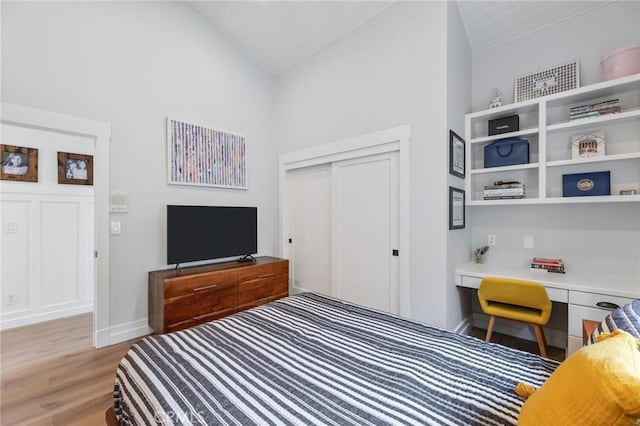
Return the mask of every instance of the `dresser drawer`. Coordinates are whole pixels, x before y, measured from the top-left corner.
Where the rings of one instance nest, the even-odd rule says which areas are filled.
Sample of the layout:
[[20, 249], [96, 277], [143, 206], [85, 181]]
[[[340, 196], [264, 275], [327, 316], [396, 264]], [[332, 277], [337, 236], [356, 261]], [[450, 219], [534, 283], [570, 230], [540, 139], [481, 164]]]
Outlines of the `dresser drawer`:
[[197, 319], [198, 317], [220, 311], [223, 311], [235, 308], [237, 304], [237, 286], [225, 284], [222, 288], [218, 288], [211, 290], [207, 290], [184, 296], [165, 300], [164, 313], [164, 317], [165, 325], [171, 324], [191, 319]]
[[180, 277], [171, 278], [164, 281], [164, 298], [166, 299], [193, 294], [197, 294], [203, 291], [208, 291], [212, 289], [219, 289], [237, 285], [237, 271], [232, 271], [219, 271]]
[[285, 274], [288, 274], [288, 261], [283, 261], [279, 262], [275, 262], [266, 264], [244, 267], [238, 270], [238, 281], [241, 283], [257, 279], [269, 278]]
[[239, 284], [238, 291], [238, 303], [241, 307], [246, 304], [270, 297], [282, 297], [288, 295], [288, 274], [283, 274], [272, 277], [256, 279]]
[[[613, 296], [594, 293], [575, 291], [569, 291], [569, 303], [573, 305], [577, 305], [610, 310], [604, 303], [614, 304], [620, 306], [631, 303], [634, 299], [617, 296]], [[597, 304], [601, 302], [601, 306]]]
[[209, 322], [232, 314], [237, 312], [237, 309], [229, 309], [227, 310], [214, 312], [194, 318], [188, 320], [172, 323], [165, 326], [163, 332], [166, 333], [174, 332]]

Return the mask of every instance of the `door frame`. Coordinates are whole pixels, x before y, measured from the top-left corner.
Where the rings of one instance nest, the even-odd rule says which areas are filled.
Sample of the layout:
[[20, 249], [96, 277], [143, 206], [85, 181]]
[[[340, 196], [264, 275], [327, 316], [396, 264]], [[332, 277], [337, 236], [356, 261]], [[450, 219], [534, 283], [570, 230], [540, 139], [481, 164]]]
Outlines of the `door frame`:
[[97, 348], [109, 345], [109, 246], [109, 148], [111, 133], [111, 128], [110, 124], [8, 103], [2, 103], [0, 121], [4, 123], [46, 130], [51, 130], [94, 138], [95, 142], [94, 169], [94, 243], [97, 254], [94, 272], [93, 344]]
[[399, 184], [399, 282], [400, 290], [399, 299], [400, 315], [410, 317], [410, 269], [409, 265], [410, 233], [409, 169], [409, 143], [411, 135], [411, 129], [410, 124], [400, 126], [341, 140], [331, 143], [280, 155], [279, 160], [279, 226], [278, 253], [280, 257], [290, 259], [290, 252], [285, 231], [289, 222], [287, 208], [287, 187], [286, 182], [287, 172], [294, 170], [311, 166], [358, 158], [389, 152], [398, 152]]

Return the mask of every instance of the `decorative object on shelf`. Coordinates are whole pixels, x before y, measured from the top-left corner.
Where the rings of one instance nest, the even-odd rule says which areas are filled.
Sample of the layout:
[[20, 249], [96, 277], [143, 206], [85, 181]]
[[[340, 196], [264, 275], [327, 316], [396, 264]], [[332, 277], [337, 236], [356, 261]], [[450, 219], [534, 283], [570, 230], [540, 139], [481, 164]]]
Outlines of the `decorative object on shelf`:
[[515, 102], [519, 102], [565, 91], [574, 89], [579, 87], [579, 66], [578, 61], [572, 61], [565, 64], [517, 77], [514, 84], [514, 92]]
[[592, 196], [611, 195], [610, 188], [610, 171], [602, 171], [600, 172], [596, 172], [567, 174], [563, 175], [563, 197]]
[[499, 89], [495, 88], [492, 93], [492, 98], [489, 104], [489, 109], [496, 108], [502, 106], [502, 98], [503, 94]]
[[93, 185], [93, 156], [81, 154], [59, 152], [57, 153], [58, 161], [58, 184]]
[[537, 258], [537, 257], [532, 260], [530, 267], [531, 272], [543, 272], [560, 273], [565, 274], [565, 268], [563, 260], [561, 259]]
[[624, 190], [620, 190], [619, 193], [621, 195], [635, 195], [637, 194], [637, 190], [635, 189], [622, 189]]
[[640, 73], [640, 46], [627, 46], [615, 50], [601, 59], [601, 73], [603, 81]]
[[603, 115], [618, 113], [621, 111], [619, 99], [612, 99], [609, 100], [591, 104], [573, 107], [570, 110], [570, 119], [573, 120], [577, 119], [595, 117]]
[[449, 187], [449, 230], [464, 229], [465, 227], [465, 191], [454, 187]]
[[450, 148], [449, 163], [449, 173], [463, 179], [465, 178], [465, 141], [457, 134], [454, 131], [450, 130], [449, 135]]
[[2, 157], [2, 167], [0, 177], [1, 180], [17, 181], [34, 182], [38, 182], [38, 149], [33, 148], [5, 145], [0, 145], [0, 150]]
[[489, 248], [488, 246], [483, 246], [485, 247], [479, 248], [474, 250], [473, 254], [475, 263], [481, 264], [485, 263], [485, 254], [488, 252]]
[[585, 134], [577, 135], [572, 137], [572, 143], [571, 147], [572, 151], [572, 159], [578, 159], [596, 157], [601, 157], [605, 156], [605, 145], [604, 132], [591, 132]]
[[168, 160], [168, 184], [219, 187], [237, 189], [247, 189], [247, 170], [245, 137], [173, 119], [168, 117], [167, 122]]
[[484, 200], [514, 199], [521, 199], [525, 198], [525, 185], [517, 181], [509, 181], [505, 182], [501, 181], [496, 181], [492, 186], [484, 186]]
[[507, 138], [490, 143], [484, 147], [484, 168], [498, 167], [529, 163], [529, 144], [527, 139], [519, 138]]
[[519, 130], [519, 115], [511, 115], [509, 116], [501, 117], [496, 119], [488, 120], [488, 135], [491, 136], [506, 133], [515, 132]]

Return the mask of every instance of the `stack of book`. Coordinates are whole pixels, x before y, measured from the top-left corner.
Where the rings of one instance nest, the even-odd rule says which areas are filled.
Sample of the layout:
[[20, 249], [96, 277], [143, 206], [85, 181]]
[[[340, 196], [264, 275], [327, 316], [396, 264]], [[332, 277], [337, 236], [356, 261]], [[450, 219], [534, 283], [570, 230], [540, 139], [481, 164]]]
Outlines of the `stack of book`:
[[484, 187], [484, 200], [516, 199], [520, 199], [525, 198], [525, 185], [519, 182], [510, 182], [496, 181], [493, 185]]
[[564, 262], [560, 259], [534, 258], [531, 264], [530, 270], [536, 272], [544, 272], [561, 273], [565, 273]]
[[619, 113], [621, 110], [618, 98], [597, 103], [574, 107], [570, 111], [570, 120], [591, 117], [615, 113]]

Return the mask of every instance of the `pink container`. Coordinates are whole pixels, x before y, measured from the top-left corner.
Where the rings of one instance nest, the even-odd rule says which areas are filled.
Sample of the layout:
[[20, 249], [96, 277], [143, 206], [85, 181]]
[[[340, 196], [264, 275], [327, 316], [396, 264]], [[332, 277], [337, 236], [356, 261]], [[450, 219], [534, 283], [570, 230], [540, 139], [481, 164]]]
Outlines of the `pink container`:
[[616, 50], [601, 59], [601, 68], [602, 80], [608, 80], [622, 77], [638, 73], [640, 73], [640, 46], [633, 47], [624, 47]]

